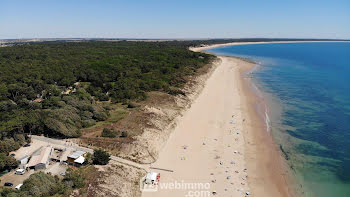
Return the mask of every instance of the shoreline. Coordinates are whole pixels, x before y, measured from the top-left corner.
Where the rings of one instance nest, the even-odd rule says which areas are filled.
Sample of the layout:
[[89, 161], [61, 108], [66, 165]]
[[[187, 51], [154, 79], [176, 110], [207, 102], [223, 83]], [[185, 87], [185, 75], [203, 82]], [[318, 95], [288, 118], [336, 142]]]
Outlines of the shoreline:
[[[249, 65], [254, 65], [249, 63], [226, 57], [218, 59], [222, 60], [207, 80], [204, 87], [201, 92], [191, 105], [178, 120], [175, 128], [160, 153], [157, 161], [151, 164], [153, 171], [161, 173], [161, 179], [160, 184], [176, 183], [189, 183], [210, 184], [210, 188], [203, 192], [210, 192], [209, 195], [214, 195], [213, 192], [218, 196], [245, 196], [247, 191], [250, 195], [254, 196], [249, 187], [247, 175], [247, 169], [245, 163], [245, 152], [243, 128], [243, 119], [241, 103], [241, 93], [238, 85], [232, 88], [232, 84], [238, 84], [240, 79], [238, 70], [240, 64]], [[171, 190], [159, 187], [157, 192], [143, 192], [141, 196], [148, 197], [165, 196], [176, 197], [189, 195], [188, 190], [175, 189]], [[154, 170], [159, 168], [171, 170], [171, 172], [159, 170]]]
[[[245, 151], [245, 161], [248, 169], [255, 169], [255, 171], [249, 171], [248, 174], [251, 179], [248, 179], [249, 187], [253, 194], [266, 194], [267, 190], [269, 196], [285, 196], [292, 197], [299, 196], [303, 192], [298, 190], [298, 184], [295, 179], [291, 170], [277, 145], [274, 141], [273, 137], [270, 132], [269, 119], [269, 107], [262, 93], [250, 78], [249, 75], [258, 69], [259, 63], [251, 59], [237, 56], [218, 56], [216, 57], [233, 59], [236, 61], [241, 61], [246, 62], [251, 65], [241, 67], [239, 72], [240, 84], [239, 85], [242, 92], [243, 101], [242, 104], [246, 110], [242, 110], [245, 117], [252, 122], [244, 125]], [[345, 41], [275, 41], [271, 42], [251, 42], [233, 43], [217, 44], [201, 47], [190, 48], [190, 50], [197, 52], [212, 53], [205, 51], [209, 49], [236, 45], [259, 44], [288, 43], [301, 43], [324, 42], [347, 42]], [[252, 133], [254, 130], [259, 132]]]
[[[210, 188], [207, 192], [216, 196], [247, 196], [293, 197], [297, 195], [297, 190], [286, 162], [268, 130], [267, 114], [268, 106], [262, 94], [257, 94], [257, 90], [254, 90], [254, 84], [248, 75], [258, 68], [256, 62], [245, 58], [235, 57], [217, 56], [220, 61], [215, 67], [205, 82], [204, 87], [187, 108], [177, 120], [173, 130], [159, 153], [159, 157], [151, 166], [152, 171], [160, 173], [161, 177], [160, 186], [157, 192], [142, 192], [143, 197], [153, 196], [151, 197], [163, 196], [176, 197], [189, 195], [188, 190], [163, 188], [164, 184], [189, 183], [210, 183]], [[223, 44], [189, 49], [193, 51], [209, 53], [201, 50], [224, 46]], [[233, 45], [229, 43], [224, 45]]]
[[297, 192], [294, 188], [295, 182], [290, 173], [290, 169], [273, 139], [273, 138], [270, 132], [269, 123], [269, 107], [264, 97], [260, 91], [249, 77], [247, 77], [247, 73], [251, 73], [255, 66], [251, 65], [250, 67], [240, 68], [241, 81], [240, 88], [242, 89], [243, 105], [246, 110], [243, 110], [246, 120], [244, 126], [246, 144], [245, 142], [246, 157], [245, 157], [247, 168], [252, 170], [247, 173], [250, 177], [249, 184], [254, 194], [269, 194], [265, 196], [285, 196], [287, 197], [296, 196]]
[[[258, 98], [250, 88], [250, 80], [247, 81], [246, 73], [252, 70], [256, 64], [237, 58], [218, 56], [221, 62], [206, 81], [203, 90], [179, 119], [176, 126], [159, 154], [158, 160], [150, 167], [172, 170], [168, 172], [157, 170], [153, 170], [161, 174], [161, 184], [174, 183], [210, 183], [210, 196], [215, 192], [217, 196], [245, 196], [247, 191], [250, 196], [266, 196], [277, 197], [284, 196], [288, 197], [294, 196], [294, 192], [290, 189], [283, 164], [282, 157], [269, 133], [265, 129], [265, 123], [256, 110]], [[141, 196], [175, 196], [186, 196], [186, 190], [172, 190], [159, 188], [157, 192], [143, 192]]]

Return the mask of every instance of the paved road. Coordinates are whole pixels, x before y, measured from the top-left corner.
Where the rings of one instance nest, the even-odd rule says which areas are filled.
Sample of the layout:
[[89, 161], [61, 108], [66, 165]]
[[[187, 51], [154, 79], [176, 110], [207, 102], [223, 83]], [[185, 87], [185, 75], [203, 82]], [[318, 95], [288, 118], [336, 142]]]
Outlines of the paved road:
[[[67, 142], [63, 140], [54, 139], [42, 136], [32, 135], [31, 134], [31, 138], [36, 140], [41, 141], [48, 143], [66, 147], [66, 148], [75, 149], [81, 151], [90, 152], [88, 153], [93, 153], [93, 149], [88, 148], [79, 146], [78, 144], [71, 142]], [[150, 165], [145, 164], [141, 164], [125, 159], [115, 156], [112, 155], [110, 158], [115, 161], [120, 163], [125, 164], [139, 168], [144, 169], [147, 171], [150, 169]]]

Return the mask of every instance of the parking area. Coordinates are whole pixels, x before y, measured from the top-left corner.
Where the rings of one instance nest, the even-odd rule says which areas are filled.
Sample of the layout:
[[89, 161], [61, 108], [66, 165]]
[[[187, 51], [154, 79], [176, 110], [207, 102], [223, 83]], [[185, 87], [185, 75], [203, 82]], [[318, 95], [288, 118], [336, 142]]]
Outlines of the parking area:
[[64, 164], [60, 164], [59, 162], [55, 162], [51, 161], [46, 169], [40, 170], [35, 171], [34, 169], [28, 169], [24, 172], [26, 173], [22, 175], [15, 174], [16, 169], [6, 174], [1, 177], [1, 182], [2, 186], [5, 182], [9, 182], [13, 184], [13, 187], [11, 188], [15, 188], [18, 184], [22, 184], [24, 181], [24, 180], [28, 179], [31, 174], [42, 171], [46, 173], [50, 173], [53, 175], [63, 176], [61, 175], [64, 174], [65, 174], [66, 170], [68, 167], [68, 166]]
[[30, 171], [26, 171], [26, 173], [22, 175], [19, 175], [15, 174], [15, 171], [12, 171], [6, 174], [1, 177], [1, 183], [3, 186], [5, 182], [9, 182], [13, 184], [13, 187], [11, 188], [15, 188], [18, 184], [22, 184], [24, 180], [26, 180], [32, 174], [36, 172], [33, 170], [28, 170]]

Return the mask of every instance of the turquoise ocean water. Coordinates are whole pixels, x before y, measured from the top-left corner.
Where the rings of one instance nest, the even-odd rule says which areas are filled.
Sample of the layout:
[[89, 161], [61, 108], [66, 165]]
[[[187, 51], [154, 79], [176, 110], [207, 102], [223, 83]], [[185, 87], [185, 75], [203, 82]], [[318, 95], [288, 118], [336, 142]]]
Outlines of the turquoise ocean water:
[[259, 44], [231, 46], [207, 50], [218, 55], [237, 56], [253, 59], [261, 64], [260, 68], [253, 73], [253, 81], [268, 99], [271, 132], [277, 144], [281, 149], [281, 153], [286, 159], [302, 190], [307, 197], [350, 197], [350, 43], [277, 43], [273, 44]]

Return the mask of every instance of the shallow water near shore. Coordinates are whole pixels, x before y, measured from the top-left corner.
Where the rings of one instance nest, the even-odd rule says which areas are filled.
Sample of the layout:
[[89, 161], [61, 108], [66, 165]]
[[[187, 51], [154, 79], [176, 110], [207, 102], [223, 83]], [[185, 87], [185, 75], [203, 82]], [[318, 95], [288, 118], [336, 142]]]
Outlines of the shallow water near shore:
[[274, 44], [262, 44], [238, 45], [212, 49], [207, 51], [218, 55], [235, 56], [249, 58], [260, 63], [261, 67], [252, 74], [256, 86], [262, 91], [269, 108], [270, 130], [277, 144], [281, 148], [281, 153], [286, 159], [299, 184], [306, 197], [328, 197], [332, 196], [343, 197], [350, 197], [350, 54], [350, 43], [276, 43]]

